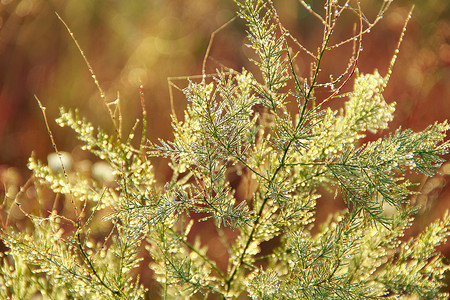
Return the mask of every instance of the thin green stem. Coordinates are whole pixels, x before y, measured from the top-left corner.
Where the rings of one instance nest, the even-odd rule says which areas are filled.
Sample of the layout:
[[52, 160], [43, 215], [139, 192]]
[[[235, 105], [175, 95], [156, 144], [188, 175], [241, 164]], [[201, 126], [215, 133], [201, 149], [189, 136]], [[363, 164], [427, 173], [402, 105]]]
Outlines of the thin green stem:
[[305, 102], [302, 109], [299, 121], [297, 125], [297, 127], [301, 124], [303, 120], [306, 109], [306, 107], [310, 99], [311, 95], [312, 92], [315, 87], [315, 86], [320, 68], [322, 58], [327, 48], [328, 43], [330, 38], [333, 31], [331, 28], [328, 32], [322, 46], [321, 50], [317, 59], [316, 69], [315, 70], [311, 85], [305, 98]]
[[[249, 236], [237, 263], [234, 266], [229, 277], [225, 282], [227, 291], [229, 291], [231, 287], [231, 283], [236, 275], [238, 269], [242, 264], [247, 251], [254, 237], [254, 235], [258, 226], [264, 209], [267, 202], [270, 198], [267, 194], [258, 211], [257, 216]], [[320, 68], [320, 64], [324, 53], [327, 47], [328, 42], [332, 32], [330, 29], [323, 44], [318, 58], [316, 67], [313, 79], [310, 87], [305, 99], [301, 114], [296, 130], [297, 131], [300, 124], [302, 124], [307, 105], [310, 98], [315, 85]], [[284, 151], [283, 155], [277, 168], [271, 177], [270, 182], [274, 181], [278, 173], [285, 165], [285, 161], [289, 150], [295, 138], [292, 138], [289, 142]]]
[[195, 252], [198, 255], [214, 269], [219, 275], [221, 277], [224, 279], [226, 278], [225, 274], [214, 264], [214, 262], [204, 255], [197, 249], [185, 240], [186, 239], [181, 238], [181, 236], [172, 229], [167, 227], [172, 233], [178, 237], [181, 242], [191, 250]]
[[295, 71], [294, 68], [293, 64], [293, 60], [290, 54], [287, 44], [286, 43], [287, 54], [289, 63], [295, 82], [296, 89], [298, 89], [304, 98], [305, 99], [306, 99], [306, 95], [304, 91], [301, 86]]
[[77, 244], [78, 248], [82, 254], [82, 255], [96, 278], [98, 279], [99, 283], [109, 290], [114, 295], [118, 296], [122, 296], [121, 292], [112, 288], [104, 282], [97, 272], [93, 264], [88, 256], [84, 250], [83, 246], [82, 245], [81, 237], [80, 233], [77, 233]]

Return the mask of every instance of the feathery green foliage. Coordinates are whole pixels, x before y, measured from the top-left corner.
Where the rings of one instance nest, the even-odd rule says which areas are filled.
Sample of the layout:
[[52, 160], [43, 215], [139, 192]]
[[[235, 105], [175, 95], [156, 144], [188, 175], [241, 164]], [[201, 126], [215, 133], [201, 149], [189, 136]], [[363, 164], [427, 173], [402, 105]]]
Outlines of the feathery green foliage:
[[[406, 176], [411, 171], [433, 176], [443, 161], [441, 156], [449, 152], [449, 142], [444, 140], [450, 127], [446, 122], [433, 124], [421, 132], [399, 129], [375, 141], [364, 144], [359, 143], [367, 131], [376, 132], [387, 128], [393, 117], [395, 103], [387, 104], [382, 95], [389, 79], [395, 55], [385, 78], [376, 71], [372, 74], [360, 74], [356, 67], [361, 49], [361, 40], [382, 17], [392, 1], [384, 1], [374, 22], [365, 18], [358, 2], [327, 0], [323, 15], [314, 11], [302, 0], [303, 7], [323, 22], [323, 40], [316, 53], [306, 50], [281, 24], [271, 0], [237, 0], [238, 14], [247, 24], [249, 46], [256, 54], [251, 58], [259, 72], [219, 70], [211, 77], [204, 75], [200, 82], [190, 81], [183, 91], [189, 103], [182, 120], [172, 115], [173, 140], [145, 141], [145, 130], [136, 148], [135, 128], [125, 139], [119, 126], [113, 134], [107, 134], [73, 112], [63, 109], [57, 123], [74, 131], [86, 150], [108, 163], [115, 178], [115, 184], [107, 184], [74, 170], [54, 170], [32, 157], [28, 163], [38, 190], [46, 186], [58, 194], [65, 195], [66, 205], [62, 213], [32, 214], [21, 209], [33, 226], [20, 232], [5, 226], [0, 233], [10, 250], [0, 267], [0, 294], [2, 299], [27, 299], [39, 294], [45, 299], [146, 299], [150, 291], [141, 284], [136, 268], [151, 268], [162, 298], [236, 298], [243, 295], [256, 299], [355, 299], [392, 298], [413, 296], [422, 299], [446, 299], [447, 295], [442, 292], [444, 272], [449, 268], [435, 249], [446, 241], [450, 224], [450, 214], [428, 226], [420, 235], [408, 241], [400, 240], [406, 229], [410, 227], [418, 208], [410, 204], [409, 197], [414, 193]], [[316, 233], [313, 229], [315, 206], [321, 196], [319, 186], [339, 192], [349, 208], [331, 217]], [[207, 247], [198, 237], [203, 231], [193, 231], [193, 226], [213, 226], [228, 255], [226, 269], [210, 257]], [[323, 57], [331, 50], [351, 42], [354, 48], [347, 67], [340, 75], [326, 73], [321, 66]], [[336, 44], [330, 44], [337, 21], [344, 12], [352, 12], [358, 17], [360, 30], [349, 39]], [[156, 183], [149, 157], [168, 158], [173, 172], [172, 178], [162, 186]], [[231, 173], [246, 179], [247, 198], [239, 197], [229, 179]], [[298, 71], [296, 59], [303, 55], [313, 60], [309, 77]], [[326, 108], [325, 103], [340, 98], [347, 99], [340, 110]], [[389, 215], [383, 211], [386, 203], [396, 208], [396, 213]], [[330, 95], [323, 99], [316, 99], [317, 90], [324, 90]], [[110, 108], [119, 103], [107, 103], [114, 125], [117, 117]], [[331, 81], [319, 83], [319, 73], [325, 73]], [[348, 94], [341, 91], [354, 79], [353, 88]], [[271, 247], [262, 254], [262, 243], [272, 241]], [[152, 260], [147, 267], [141, 261], [149, 256]], [[143, 129], [147, 112], [143, 105]], [[19, 195], [14, 204], [21, 208]], [[295, 109], [288, 109], [289, 103], [294, 103]]]

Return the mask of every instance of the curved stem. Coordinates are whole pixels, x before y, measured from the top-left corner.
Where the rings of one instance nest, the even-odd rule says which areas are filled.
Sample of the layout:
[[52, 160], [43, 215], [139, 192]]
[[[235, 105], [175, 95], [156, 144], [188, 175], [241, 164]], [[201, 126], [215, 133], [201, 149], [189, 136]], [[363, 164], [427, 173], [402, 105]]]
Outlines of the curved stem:
[[95, 277], [99, 280], [99, 283], [109, 290], [114, 295], [118, 296], [122, 296], [123, 295], [120, 291], [116, 290], [115, 290], [105, 283], [102, 279], [98, 274], [93, 264], [84, 250], [82, 244], [81, 237], [80, 233], [77, 233], [77, 244], [78, 248], [82, 254], [89, 267], [93, 273]]

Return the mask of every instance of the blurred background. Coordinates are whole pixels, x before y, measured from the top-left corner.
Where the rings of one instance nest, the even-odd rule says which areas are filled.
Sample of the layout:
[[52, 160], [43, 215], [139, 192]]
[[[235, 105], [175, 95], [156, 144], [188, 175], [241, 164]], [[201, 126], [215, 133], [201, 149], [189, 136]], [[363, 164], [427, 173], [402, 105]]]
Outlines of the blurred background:
[[[59, 14], [71, 29], [91, 64], [108, 100], [112, 101], [119, 96], [124, 120], [124, 133], [129, 132], [136, 119], [141, 117], [139, 86], [143, 85], [146, 107], [149, 115], [147, 133], [150, 140], [154, 141], [158, 138], [171, 139], [169, 89], [166, 78], [201, 74], [202, 61], [212, 32], [235, 16], [235, 5], [232, 0], [157, 0], [135, 1], [105, 0], [0, 0], [0, 196], [2, 200], [7, 196], [11, 199], [30, 176], [26, 163], [32, 152], [43, 162], [53, 150], [35, 94], [47, 108], [47, 117], [59, 149], [70, 153], [74, 161], [85, 159], [86, 155], [80, 148], [80, 144], [70, 130], [59, 128], [53, 120], [58, 116], [59, 107], [76, 108], [95, 125], [111, 130], [112, 124], [82, 57], [64, 26], [55, 13]], [[361, 72], [373, 72], [375, 68], [385, 75], [407, 15], [414, 3], [415, 9], [404, 39], [385, 97], [388, 102], [397, 101], [397, 108], [391, 131], [399, 127], [423, 130], [429, 124], [450, 118], [450, 2], [439, 0], [420, 1], [398, 0], [393, 3], [383, 19], [363, 41], [364, 50], [357, 64]], [[236, 20], [215, 35], [206, 71], [211, 73], [222, 65], [239, 70], [243, 67], [253, 69], [252, 64], [248, 62], [249, 49], [245, 47], [245, 27], [241, 20]], [[283, 23], [299, 41], [314, 52], [322, 40], [320, 23], [300, 6], [296, 0], [274, 1]], [[410, 234], [414, 234], [444, 212], [450, 205], [449, 164], [442, 169], [443, 174], [427, 181], [423, 176], [412, 175], [420, 184], [427, 201], [434, 204], [421, 215]], [[334, 70], [345, 65], [349, 54], [341, 51], [326, 57], [322, 69]], [[318, 204], [317, 220], [323, 220], [329, 212], [343, 207], [341, 202], [325, 199]], [[171, 174], [164, 162], [153, 161], [158, 182], [164, 182]], [[382, 0], [364, 1], [366, 16], [373, 20]], [[187, 103], [181, 92], [174, 90], [175, 110], [180, 117]], [[336, 41], [347, 37], [353, 21], [345, 19], [336, 34]], [[319, 13], [324, 1], [310, 1]], [[178, 79], [173, 82], [182, 88], [186, 86], [186, 79]], [[441, 247], [446, 254], [450, 255], [450, 247]], [[366, 139], [373, 139], [378, 136], [371, 135]]]

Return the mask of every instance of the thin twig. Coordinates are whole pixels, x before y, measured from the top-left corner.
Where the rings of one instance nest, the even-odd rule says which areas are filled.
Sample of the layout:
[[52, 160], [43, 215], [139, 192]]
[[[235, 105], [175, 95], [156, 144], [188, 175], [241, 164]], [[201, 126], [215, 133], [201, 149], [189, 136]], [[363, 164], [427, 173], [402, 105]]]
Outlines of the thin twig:
[[63, 173], [66, 180], [68, 184], [71, 202], [74, 208], [75, 214], [77, 219], [77, 223], [79, 224], [81, 219], [81, 215], [75, 203], [72, 189], [69, 177], [66, 170], [62, 160], [62, 156], [57, 146], [48, 122], [46, 114], [46, 107], [44, 107], [36, 95], [35, 94], [35, 98], [41, 110], [47, 130], [49, 136], [53, 147], [58, 156]]
[[143, 157], [144, 152], [144, 148], [146, 136], [147, 118], [147, 111], [145, 105], [145, 101], [143, 87], [142, 83], [139, 87], [140, 98], [140, 102], [142, 111], [142, 132], [140, 145], [139, 149], [141, 153], [141, 157]]
[[407, 25], [412, 16], [413, 11], [415, 6], [413, 5], [409, 12], [409, 13], [405, 21], [400, 37], [398, 41], [397, 46], [394, 52], [394, 55], [389, 65], [387, 73], [384, 79], [384, 81], [381, 92], [384, 90], [387, 85], [389, 80], [392, 73], [393, 67], [396, 61], [400, 46], [402, 42], [406, 31]]
[[282, 24], [276, 11], [271, 0], [268, 2], [271, 8], [271, 13], [274, 21], [278, 26], [282, 34], [283, 35], [289, 37], [295, 44], [298, 48], [302, 50], [310, 56], [316, 60], [316, 56], [310, 51], [306, 48], [291, 34], [290, 34], [289, 30], [285, 28]]
[[112, 104], [107, 102], [105, 94], [101, 86], [100, 85], [96, 75], [95, 74], [93, 68], [89, 62], [84, 52], [78, 42], [73, 33], [67, 24], [57, 12], [55, 12], [58, 18], [63, 24], [70, 35], [75, 44], [84, 60], [86, 65], [87, 66], [89, 71], [100, 94], [100, 97], [108, 111], [116, 131], [119, 135], [120, 137], [120, 128], [117, 124], [116, 120], [115, 115], [109, 106]]
[[[21, 186], [18, 193], [17, 194], [14, 199], [15, 204], [24, 215], [30, 218], [28, 213], [22, 209], [20, 201], [19, 203], [18, 200], [22, 195], [28, 188], [28, 187], [33, 181], [34, 177], [32, 176], [30, 176], [30, 177], [25, 184], [26, 185]], [[15, 206], [13, 205], [11, 205], [9, 209], [5, 223], [4, 225], [3, 223], [3, 228], [5, 228], [5, 229], [9, 227], [9, 221], [12, 210]]]
[[237, 17], [236, 16], [232, 18], [224, 24], [212, 32], [206, 52], [203, 60], [202, 67], [202, 72], [203, 80], [205, 79], [206, 75], [206, 62], [209, 56], [213, 41], [216, 34], [217, 33], [226, 27], [234, 21]]

